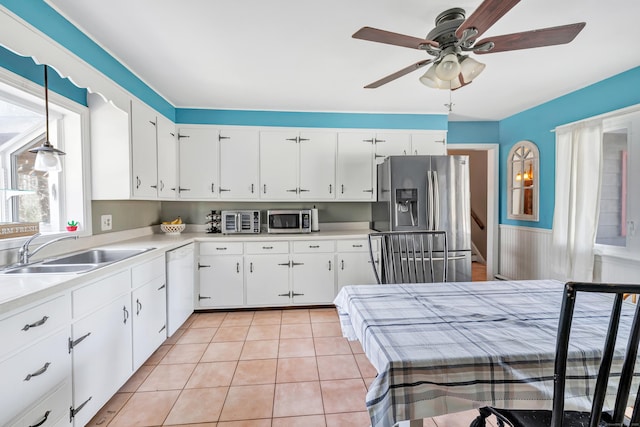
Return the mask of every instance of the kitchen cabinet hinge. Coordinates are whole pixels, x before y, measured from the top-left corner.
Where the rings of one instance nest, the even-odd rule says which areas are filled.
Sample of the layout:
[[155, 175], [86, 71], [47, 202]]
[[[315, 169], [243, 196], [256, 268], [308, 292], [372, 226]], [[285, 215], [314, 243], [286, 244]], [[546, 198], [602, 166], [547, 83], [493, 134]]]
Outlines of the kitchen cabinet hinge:
[[68, 352], [71, 353], [71, 350], [76, 346], [90, 335], [91, 335], [91, 332], [88, 332], [88, 333], [82, 336], [75, 340], [73, 340], [70, 338], [68, 338]]
[[92, 399], [92, 396], [85, 401], [76, 408], [75, 409], [72, 405], [70, 408], [70, 413], [69, 422], [72, 422], [76, 414], [81, 411], [86, 404]]

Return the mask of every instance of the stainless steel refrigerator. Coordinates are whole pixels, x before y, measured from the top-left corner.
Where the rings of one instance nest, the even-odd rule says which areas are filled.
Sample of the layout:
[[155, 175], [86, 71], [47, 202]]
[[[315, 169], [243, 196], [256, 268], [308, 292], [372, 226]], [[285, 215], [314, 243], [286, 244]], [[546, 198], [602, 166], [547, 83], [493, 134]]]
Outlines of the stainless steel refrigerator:
[[[389, 156], [377, 168], [377, 202], [372, 204], [372, 229], [380, 231], [443, 230], [447, 233], [448, 253], [448, 281], [471, 281], [470, 195], [469, 186], [469, 156], [413, 156]], [[444, 244], [436, 244], [434, 258], [439, 255], [444, 259], [443, 248]]]

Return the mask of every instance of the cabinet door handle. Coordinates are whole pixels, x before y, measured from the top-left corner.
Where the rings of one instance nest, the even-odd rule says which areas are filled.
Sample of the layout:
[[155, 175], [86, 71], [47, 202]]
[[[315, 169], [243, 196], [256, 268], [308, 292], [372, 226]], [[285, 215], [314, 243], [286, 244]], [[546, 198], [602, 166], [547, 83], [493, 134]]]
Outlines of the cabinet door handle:
[[139, 188], [141, 184], [141, 181], [137, 175], [136, 178], [136, 189], [140, 189]]
[[215, 193], [214, 187], [214, 183], [211, 183], [211, 192], [214, 193]]
[[251, 186], [251, 190], [250, 190], [253, 195], [254, 191], [254, 185], [252, 182]]
[[136, 299], [137, 309], [136, 315], [139, 315], [142, 309], [142, 305], [139, 300], [140, 299]]
[[88, 332], [88, 333], [82, 336], [75, 340], [68, 339], [68, 345], [69, 353], [71, 353], [71, 350], [80, 343], [84, 340], [89, 336], [91, 335], [91, 332]]
[[344, 260], [341, 260], [341, 270], [344, 270]]
[[166, 288], [166, 284], [161, 285], [157, 290], [158, 290], [158, 291], [163, 289]]
[[329, 260], [328, 265], [328, 270], [331, 271], [332, 269], [332, 264], [331, 260]]
[[149, 123], [153, 125], [154, 126], [156, 126], [156, 122], [149, 120]]
[[123, 314], [124, 318], [123, 322], [125, 325], [129, 317], [129, 313], [126, 307], [127, 306], [123, 306]]
[[417, 155], [418, 155], [418, 153], [417, 148], [415, 151], [414, 149], [414, 154]]
[[51, 411], [52, 410], [47, 410], [40, 421], [35, 424], [28, 426], [31, 427], [38, 427], [42, 425], [48, 420], [48, 416], [50, 415]]
[[239, 273], [240, 273], [239, 264], [239, 262], [237, 262], [236, 265], [236, 272]]
[[198, 270], [200, 270], [202, 268], [209, 268], [212, 266], [210, 265], [203, 265], [199, 263], [198, 264]]
[[332, 194], [332, 184], [329, 184], [329, 194]]
[[48, 368], [51, 364], [50, 362], [47, 362], [43, 365], [44, 366], [33, 373], [27, 375], [24, 379], [24, 381], [28, 381], [33, 377], [39, 376], [40, 375], [46, 372]]
[[30, 324], [26, 324], [21, 330], [24, 331], [28, 331], [29, 329], [43, 325], [49, 318], [48, 316], [43, 316], [43, 318], [35, 322]]
[[249, 264], [249, 273], [253, 273], [253, 264], [251, 261]]
[[164, 184], [162, 180], [160, 180], [160, 191], [163, 191], [164, 187]]
[[263, 184], [263, 194], [266, 194], [267, 192], [267, 188], [266, 184]]

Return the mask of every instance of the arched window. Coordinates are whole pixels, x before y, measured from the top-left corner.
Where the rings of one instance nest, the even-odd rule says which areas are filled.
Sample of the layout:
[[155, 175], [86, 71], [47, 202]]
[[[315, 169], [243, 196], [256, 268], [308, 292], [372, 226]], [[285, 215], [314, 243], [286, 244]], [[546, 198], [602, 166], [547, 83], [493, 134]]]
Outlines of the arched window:
[[539, 201], [539, 152], [537, 147], [533, 142], [524, 140], [516, 143], [511, 149], [508, 156], [508, 218], [521, 220], [538, 221]]

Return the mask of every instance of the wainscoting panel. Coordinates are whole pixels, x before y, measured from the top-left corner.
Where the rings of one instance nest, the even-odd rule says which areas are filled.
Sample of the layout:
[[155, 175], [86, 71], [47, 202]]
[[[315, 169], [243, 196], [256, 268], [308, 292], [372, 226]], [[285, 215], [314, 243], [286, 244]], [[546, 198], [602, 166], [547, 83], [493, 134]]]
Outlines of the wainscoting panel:
[[594, 269], [594, 281], [598, 282], [619, 283], [640, 283], [640, 260], [604, 255], [596, 255]]
[[551, 245], [551, 230], [507, 225], [499, 225], [500, 235], [499, 240], [500, 264], [499, 271], [501, 277], [514, 280], [537, 279], [546, 279], [551, 278], [548, 256]]

